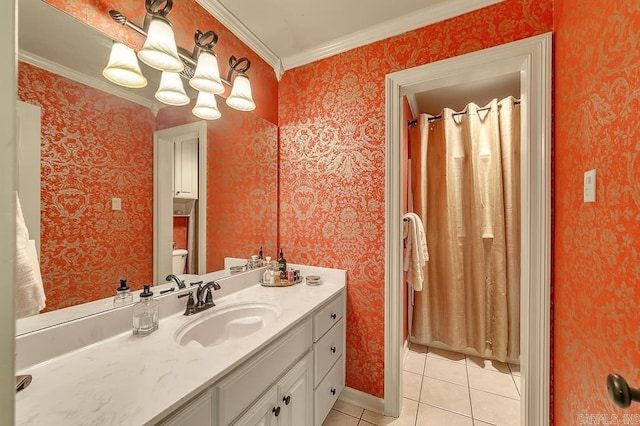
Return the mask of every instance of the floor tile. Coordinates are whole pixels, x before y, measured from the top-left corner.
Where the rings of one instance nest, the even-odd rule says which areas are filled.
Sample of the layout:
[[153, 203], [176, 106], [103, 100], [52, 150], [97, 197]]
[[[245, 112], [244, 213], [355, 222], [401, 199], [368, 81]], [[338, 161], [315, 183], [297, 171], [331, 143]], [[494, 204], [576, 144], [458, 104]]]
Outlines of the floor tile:
[[467, 374], [467, 365], [460, 363], [433, 357], [432, 357], [427, 359], [424, 374], [426, 376], [439, 379], [466, 386], [468, 385]]
[[469, 417], [465, 416], [446, 410], [426, 404], [420, 404], [419, 406], [416, 424], [418, 426], [431, 426], [435, 425], [458, 426], [473, 426], [473, 420]]
[[516, 376], [520, 376], [520, 365], [513, 364], [509, 363], [508, 365], [511, 371], [512, 375]]
[[423, 375], [426, 357], [424, 353], [411, 352], [411, 350], [407, 355], [404, 364], [404, 370], [412, 372], [418, 374]]
[[465, 355], [463, 354], [453, 352], [440, 349], [430, 348], [427, 354], [428, 359], [432, 357], [435, 358], [443, 359], [445, 360], [458, 362], [465, 363]]
[[470, 390], [473, 409], [473, 415], [475, 419], [492, 424], [503, 426], [520, 426], [520, 401], [481, 391], [473, 389]]
[[359, 422], [359, 419], [340, 412], [332, 409], [324, 421], [322, 426], [357, 426]]
[[360, 418], [365, 409], [345, 402], [339, 399], [333, 404], [333, 409], [352, 416], [355, 417]]
[[515, 399], [519, 399], [519, 394], [512, 377], [510, 374], [505, 374], [493, 371], [487, 371], [480, 368], [467, 368], [470, 388], [493, 393], [503, 396]]
[[498, 371], [498, 372], [511, 374], [508, 364], [499, 361], [484, 359], [477, 357], [471, 356], [467, 356], [467, 366], [472, 367], [478, 368], [482, 368], [489, 371]]
[[471, 416], [471, 410], [468, 387], [459, 385], [436, 379], [424, 377], [422, 387], [422, 391], [420, 397], [420, 402], [462, 414], [467, 416]]
[[418, 402], [403, 397], [402, 409], [399, 418], [387, 417], [380, 414], [366, 410], [361, 419], [378, 426], [385, 426], [389, 425], [398, 426], [414, 426], [415, 424], [418, 407]]
[[420, 393], [422, 382], [422, 377], [421, 375], [405, 371], [403, 373], [403, 385], [402, 396], [413, 400], [418, 401], [420, 397]]
[[519, 395], [520, 397], [522, 393], [521, 388], [521, 377], [517, 376], [513, 376], [514, 381]]
[[358, 424], [358, 426], [375, 426], [377, 425], [368, 422], [364, 420], [360, 420]]
[[481, 420], [474, 419], [474, 426], [497, 426], [493, 424], [480, 421]]

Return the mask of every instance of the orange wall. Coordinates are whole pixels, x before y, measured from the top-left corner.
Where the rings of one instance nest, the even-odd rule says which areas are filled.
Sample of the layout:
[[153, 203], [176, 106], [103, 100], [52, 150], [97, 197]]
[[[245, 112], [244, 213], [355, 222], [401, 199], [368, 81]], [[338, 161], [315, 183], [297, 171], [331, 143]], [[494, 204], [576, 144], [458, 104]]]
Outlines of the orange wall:
[[[115, 285], [121, 277], [132, 280], [136, 289], [152, 280], [152, 197], [153, 192], [152, 155], [153, 115], [147, 108], [59, 76], [20, 61], [18, 73], [18, 94], [21, 101], [42, 106], [41, 188], [41, 242], [41, 267], [46, 297], [47, 311], [115, 295]], [[112, 211], [111, 197], [122, 198], [122, 211]]]
[[347, 343], [346, 356], [347, 386], [379, 397], [383, 397], [384, 337], [384, 171], [385, 132], [384, 119], [384, 77], [388, 73], [543, 33], [552, 30], [552, 0], [507, 0], [494, 6], [366, 46], [286, 72], [279, 85], [280, 165], [280, 241], [291, 262], [348, 269]]
[[[194, 0], [174, 1], [172, 11], [167, 15], [173, 26], [177, 44], [191, 51], [194, 45], [193, 38], [195, 31], [199, 29], [204, 32], [212, 30], [218, 34], [219, 40], [214, 50], [217, 55], [221, 74], [225, 79], [229, 68], [228, 61], [230, 56], [247, 57], [251, 62], [251, 67], [247, 74], [251, 81], [253, 96], [257, 114], [273, 123], [277, 123], [277, 105], [278, 84], [274, 71], [270, 66], [206, 11]], [[145, 15], [145, 2], [141, 0], [44, 0], [48, 3], [91, 25], [115, 40], [121, 41], [138, 50], [144, 44], [144, 38], [130, 29], [115, 23], [108, 15], [109, 10], [114, 9], [123, 13], [132, 22], [141, 26]], [[230, 91], [227, 87], [226, 97]], [[105, 57], [105, 66], [108, 59]]]
[[[581, 415], [592, 414], [617, 415], [619, 424], [623, 424], [623, 413], [640, 413], [640, 403], [629, 410], [619, 410], [608, 400], [605, 383], [607, 373], [618, 372], [634, 387], [640, 386], [640, 129], [637, 113], [640, 109], [640, 9], [637, 1], [615, 0], [591, 0], [587, 8], [581, 0], [555, 0], [555, 205], [554, 346], [555, 425], [578, 424]], [[584, 204], [582, 198], [583, 173], [593, 168], [597, 169], [597, 194], [595, 203]]]
[[[232, 110], [223, 101], [218, 103], [223, 119], [207, 122], [207, 257], [206, 271], [224, 270], [224, 257], [248, 258], [263, 248], [264, 255], [276, 259], [277, 211], [277, 174], [278, 154], [277, 150], [278, 130], [276, 125], [254, 114]], [[199, 120], [191, 114], [191, 105], [183, 107], [164, 108], [159, 111], [157, 119], [157, 130]]]
[[188, 237], [188, 225], [189, 217], [173, 217], [173, 240], [176, 244], [174, 249], [187, 249]]

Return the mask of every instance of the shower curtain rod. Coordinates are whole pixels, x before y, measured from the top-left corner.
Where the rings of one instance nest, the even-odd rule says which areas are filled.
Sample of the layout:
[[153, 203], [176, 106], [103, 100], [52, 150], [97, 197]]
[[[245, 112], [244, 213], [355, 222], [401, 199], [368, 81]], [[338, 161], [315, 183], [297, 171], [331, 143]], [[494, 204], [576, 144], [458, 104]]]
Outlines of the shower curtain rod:
[[[415, 126], [419, 120], [415, 119], [417, 120], [408, 120], [406, 124], [410, 127]], [[442, 115], [439, 115], [428, 118], [427, 121], [430, 122], [438, 120], [442, 118]], [[460, 112], [456, 112], [452, 114], [452, 116], [456, 116], [463, 115], [467, 114], [467, 111], [464, 111]], [[478, 108], [477, 111], [483, 111], [488, 110], [491, 108], [489, 107], [484, 107], [482, 108]], [[521, 103], [520, 99], [513, 102], [516, 106], [517, 105]], [[499, 109], [502, 106], [498, 105]]]

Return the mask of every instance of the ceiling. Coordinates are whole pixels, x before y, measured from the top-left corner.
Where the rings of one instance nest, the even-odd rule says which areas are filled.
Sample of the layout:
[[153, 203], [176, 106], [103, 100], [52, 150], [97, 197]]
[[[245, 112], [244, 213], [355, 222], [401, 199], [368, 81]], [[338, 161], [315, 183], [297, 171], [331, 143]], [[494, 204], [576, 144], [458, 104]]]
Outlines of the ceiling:
[[273, 67], [279, 77], [284, 71], [361, 46], [494, 4], [503, 0], [403, 0], [397, 1], [377, 0], [195, 0], [200, 4]]

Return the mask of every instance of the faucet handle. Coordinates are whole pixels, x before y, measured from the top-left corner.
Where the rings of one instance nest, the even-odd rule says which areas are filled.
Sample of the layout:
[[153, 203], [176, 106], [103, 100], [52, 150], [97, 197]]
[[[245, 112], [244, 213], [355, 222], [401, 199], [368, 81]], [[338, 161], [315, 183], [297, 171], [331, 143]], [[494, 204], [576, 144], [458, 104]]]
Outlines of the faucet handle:
[[197, 282], [192, 282], [190, 283], [190, 287], [196, 286], [200, 287], [200, 285], [204, 283], [203, 282], [202, 280]]
[[179, 299], [187, 296], [190, 298], [188, 298], [184, 314], [186, 316], [192, 315], [192, 314], [196, 313], [196, 305], [193, 296], [193, 291], [189, 291], [189, 292], [181, 294], [177, 296]]
[[211, 287], [208, 287], [207, 290], [205, 300], [205, 306], [211, 307], [215, 306], [215, 304], [213, 298]]

